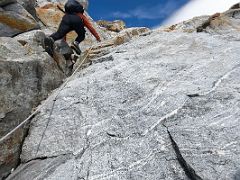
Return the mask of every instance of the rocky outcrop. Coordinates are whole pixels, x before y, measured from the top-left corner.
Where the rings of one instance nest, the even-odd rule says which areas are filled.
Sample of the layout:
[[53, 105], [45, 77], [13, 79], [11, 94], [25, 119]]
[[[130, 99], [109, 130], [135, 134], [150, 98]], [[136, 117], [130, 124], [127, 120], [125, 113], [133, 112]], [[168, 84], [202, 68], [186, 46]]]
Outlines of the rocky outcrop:
[[0, 0], [0, 4], [1, 8], [3, 6], [5, 6], [12, 3], [16, 3], [16, 0]]
[[112, 21], [101, 20], [96, 22], [98, 23], [97, 24], [100, 26], [105, 28], [110, 31], [119, 32], [126, 28], [126, 26], [124, 22], [120, 20], [116, 20], [111, 22]]
[[[59, 1], [53, 0], [46, 0], [48, 1], [44, 0], [37, 0], [37, 1], [38, 6], [42, 7], [40, 6], [45, 6], [46, 4], [53, 3], [57, 3], [55, 2], [59, 3], [64, 4], [68, 1], [66, 0], [57, 0]], [[75, 0], [77, 1], [83, 5], [85, 9], [87, 9], [89, 4], [89, 1], [87, 0]]]
[[49, 4], [43, 5], [45, 6], [40, 6], [36, 8], [36, 12], [38, 17], [41, 21], [47, 28], [51, 28], [55, 30], [57, 29], [64, 14], [59, 10], [57, 6], [60, 6], [62, 8], [64, 7], [63, 4], [47, 3]]
[[162, 28], [163, 30], [167, 32], [176, 31], [192, 33], [193, 32], [205, 32], [213, 34], [222, 34], [220, 35], [225, 36], [228, 34], [235, 35], [233, 36], [238, 36], [240, 27], [238, 23], [238, 19], [240, 12], [239, 4], [236, 4], [233, 6], [228, 10], [222, 13], [216, 13], [211, 16], [206, 16], [196, 17], [190, 20], [177, 24], [167, 27]]
[[36, 5], [36, 0], [18, 0], [18, 1], [31, 15], [36, 19], [37, 19], [35, 7]]
[[[61, 84], [63, 79], [70, 75], [72, 66], [71, 57], [72, 50], [67, 46], [66, 42], [61, 41], [57, 42], [54, 50], [54, 54], [53, 58], [49, 57], [41, 46], [42, 41], [45, 36], [42, 31], [29, 31], [39, 27], [35, 19], [24, 9], [27, 9], [35, 17], [34, 5], [35, 7], [35, 1], [18, 0], [18, 2], [14, 1], [7, 1], [1, 0], [0, 21], [0, 36], [5, 36], [0, 38], [0, 85], [0, 148], [0, 179], [4, 178], [15, 168], [19, 165], [20, 161], [19, 157], [21, 152], [23, 139], [28, 135], [28, 130], [29, 126], [28, 121], [23, 124], [21, 122], [27, 118], [40, 102], [46, 98], [50, 92]], [[139, 28], [124, 30], [120, 33], [109, 32], [107, 29], [100, 29], [98, 25], [89, 17], [93, 24], [100, 34], [103, 40], [108, 39], [105, 43], [107, 48], [103, 48], [102, 44], [100, 48], [97, 45], [90, 56], [93, 61], [87, 61], [83, 67], [87, 67], [90, 63], [96, 63], [95, 59], [109, 53], [111, 48], [130, 41], [135, 36], [149, 31], [149, 29]], [[57, 8], [56, 4], [46, 4], [45, 6], [36, 8], [40, 19], [46, 26], [42, 29], [47, 35], [55, 31], [59, 24], [63, 13]], [[87, 35], [84, 45], [83, 51], [92, 45], [95, 40]], [[75, 39], [76, 35], [70, 35], [70, 40]], [[74, 71], [78, 66], [79, 62], [74, 65]], [[27, 119], [30, 121], [36, 114]], [[5, 37], [7, 36], [14, 36], [14, 38]], [[13, 128], [18, 127], [17, 130]]]
[[[7, 4], [2, 1], [1, 2], [2, 6], [1, 4], [0, 17], [0, 37], [6, 36], [11, 37], [20, 33], [22, 33], [30, 30], [39, 28], [39, 26], [35, 19], [18, 3], [14, 3], [13, 1], [9, 1]], [[8, 3], [11, 2], [13, 3]]]
[[[47, 97], [50, 92], [61, 84], [63, 79], [66, 77], [53, 60], [44, 51], [39, 44], [40, 37], [38, 36], [38, 32], [32, 32], [32, 38], [29, 32], [27, 38], [22, 35], [15, 39], [7, 37], [0, 38], [0, 88], [0, 139], [13, 129], [25, 119], [29, 116], [33, 108], [37, 106], [43, 100]], [[17, 131], [10, 137], [5, 140], [0, 142], [0, 179], [7, 174], [13, 168], [18, 164], [21, 143], [26, 132], [26, 128], [24, 127]]]
[[[100, 57], [95, 56], [91, 66], [83, 70], [70, 79], [66, 85], [54, 93], [46, 100], [46, 104], [31, 122], [31, 127], [22, 148], [21, 165], [9, 176], [7, 180], [54, 179], [169, 179], [175, 180], [184, 179], [238, 180], [240, 168], [239, 164], [240, 152], [239, 135], [240, 125], [239, 117], [240, 107], [239, 80], [240, 66], [237, 30], [227, 24], [222, 24], [216, 28], [209, 28], [206, 33], [198, 33], [184, 30], [176, 29], [165, 32], [163, 28], [150, 32], [146, 32], [116, 47], [111, 46], [106, 54]], [[197, 30], [195, 24], [203, 22], [205, 17], [188, 21], [188, 27]], [[233, 26], [240, 23], [237, 16], [226, 16]], [[184, 27], [182, 23], [175, 27]]]
[[[31, 123], [25, 124], [2, 140], [1, 137], [18, 125], [54, 88], [58, 87], [66, 76], [65, 68], [67, 64], [62, 54], [68, 53], [69, 49], [60, 48], [59, 53], [57, 47], [68, 47], [62, 43], [56, 47], [53, 59], [48, 56], [40, 46], [43, 35], [41, 31], [33, 31], [19, 35], [14, 38], [0, 38], [0, 128], [0, 179], [4, 177], [10, 180], [55, 179], [164, 179], [174, 180], [183, 179], [239, 180], [240, 176], [239, 156], [240, 152], [239, 135], [240, 126], [239, 115], [240, 103], [239, 76], [240, 72], [239, 47], [239, 10], [237, 4], [228, 11], [211, 17], [205, 16], [196, 18], [182, 23], [152, 31], [146, 28], [122, 28], [114, 32], [106, 26], [98, 29], [104, 40], [101, 44], [92, 45], [95, 40], [88, 37], [82, 44], [84, 50], [90, 47], [88, 59], [76, 63], [73, 67], [75, 71], [81, 63], [83, 69], [69, 79], [47, 99], [29, 119]], [[43, 30], [48, 34], [57, 29], [63, 13], [58, 10], [56, 4], [49, 4], [45, 1], [44, 5], [37, 8], [39, 18], [48, 28]], [[9, 11], [17, 4], [11, 1], [0, 0]], [[204, 27], [202, 33], [195, 33], [200, 26]], [[12, 171], [11, 175], [6, 177]]]

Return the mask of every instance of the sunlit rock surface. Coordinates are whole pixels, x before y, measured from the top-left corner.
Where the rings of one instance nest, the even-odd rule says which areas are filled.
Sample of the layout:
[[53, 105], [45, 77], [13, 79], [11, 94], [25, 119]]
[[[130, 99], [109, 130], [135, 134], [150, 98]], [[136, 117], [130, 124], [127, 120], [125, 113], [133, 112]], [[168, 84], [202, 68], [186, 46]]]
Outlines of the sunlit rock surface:
[[27, 12], [28, 11], [24, 9], [23, 6], [16, 2], [10, 1], [8, 3], [4, 3], [0, 1], [0, 9], [1, 7], [0, 14], [0, 37], [2, 37], [6, 36], [11, 37], [20, 33], [22, 33], [31, 30], [40, 28], [39, 27], [39, 26], [35, 19], [32, 16], [32, 15]]
[[[19, 41], [8, 37], [2, 37], [0, 40], [0, 113], [0, 139], [4, 136], [18, 125], [31, 114], [32, 109], [39, 105], [41, 101], [48, 97], [48, 94], [62, 83], [62, 80], [66, 77], [62, 71], [58, 68], [57, 63], [50, 58], [37, 43], [30, 39], [23, 38], [19, 38]], [[0, 143], [0, 178], [6, 175], [18, 163], [21, 145], [26, 130], [25, 128], [21, 128], [5, 141]], [[28, 41], [31, 41], [30, 45]]]
[[[93, 65], [80, 72], [61, 90], [49, 97], [47, 104], [32, 121], [30, 130], [23, 146], [21, 158], [22, 163], [19, 167], [8, 179], [115, 179], [185, 179], [189, 178], [202, 179], [239, 179], [240, 137], [239, 133], [240, 127], [240, 84], [239, 78], [240, 72], [239, 47], [238, 37], [224, 36], [233, 32], [221, 29], [222, 34], [214, 33], [187, 33], [176, 31], [165, 32], [161, 29], [142, 35], [115, 48], [111, 49], [111, 52], [95, 60]], [[238, 19], [229, 18], [237, 24]]]
[[[69, 79], [67, 84], [58, 89], [45, 101], [45, 105], [36, 116], [32, 119], [28, 133], [21, 150], [21, 163], [7, 179], [21, 180], [44, 179], [97, 179], [152, 179], [161, 179], [176, 180], [183, 179], [240, 180], [240, 120], [240, 82], [239, 77], [240, 73], [239, 28], [239, 8], [222, 13], [214, 18], [205, 16], [196, 18], [170, 27], [163, 27], [152, 32], [145, 28], [125, 29], [119, 33], [103, 31], [109, 35], [102, 44], [95, 44], [90, 53], [87, 66]], [[14, 137], [9, 143], [10, 145], [18, 139]], [[19, 39], [20, 45], [25, 43]], [[202, 33], [196, 33], [200, 29]]]

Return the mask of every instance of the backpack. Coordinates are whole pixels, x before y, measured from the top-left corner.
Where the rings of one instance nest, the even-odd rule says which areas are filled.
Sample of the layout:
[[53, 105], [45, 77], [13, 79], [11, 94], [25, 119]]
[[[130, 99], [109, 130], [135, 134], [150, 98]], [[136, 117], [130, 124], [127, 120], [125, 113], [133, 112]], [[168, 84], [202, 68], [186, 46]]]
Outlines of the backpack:
[[65, 7], [65, 11], [68, 15], [69, 14], [83, 13], [82, 14], [84, 13], [84, 9], [82, 5], [78, 2], [75, 0], [68, 0], [67, 3], [66, 2], [64, 9]]

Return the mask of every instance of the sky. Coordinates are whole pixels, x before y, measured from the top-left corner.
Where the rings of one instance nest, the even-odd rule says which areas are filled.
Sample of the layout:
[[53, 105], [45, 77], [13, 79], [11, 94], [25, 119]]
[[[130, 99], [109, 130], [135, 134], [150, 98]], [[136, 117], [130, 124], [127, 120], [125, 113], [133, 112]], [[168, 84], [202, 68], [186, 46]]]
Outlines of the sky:
[[94, 20], [115, 20], [119, 19], [124, 21], [128, 27], [140, 27], [142, 26], [152, 28], [158, 27], [163, 24], [168, 24], [168, 25], [180, 22], [184, 20], [190, 19], [193, 17], [203, 15], [209, 15], [213, 14], [217, 12], [222, 12], [228, 9], [234, 4], [239, 2], [239, 0], [89, 0], [89, 12], [91, 16]]
[[94, 20], [113, 20], [120, 19], [125, 21], [127, 27], [138, 27], [143, 26], [152, 28], [160, 24], [164, 21], [180, 8], [186, 4], [190, 0], [89, 0], [89, 12], [91, 16]]

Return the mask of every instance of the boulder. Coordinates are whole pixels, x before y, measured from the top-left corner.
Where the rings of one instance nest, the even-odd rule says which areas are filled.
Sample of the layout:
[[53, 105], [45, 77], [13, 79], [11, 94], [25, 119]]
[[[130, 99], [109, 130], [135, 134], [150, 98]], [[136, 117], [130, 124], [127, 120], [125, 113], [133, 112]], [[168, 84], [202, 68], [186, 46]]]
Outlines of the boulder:
[[37, 19], [35, 7], [36, 5], [36, 0], [18, 0], [18, 1], [31, 15], [36, 19]]
[[2, 11], [0, 11], [0, 37], [6, 36], [10, 36], [10, 37], [30, 30], [39, 28], [39, 26], [35, 19], [19, 4], [17, 3], [13, 3], [8, 5], [7, 5], [2, 8]]
[[101, 20], [96, 22], [98, 23], [97, 24], [100, 26], [105, 28], [110, 31], [119, 32], [124, 29], [125, 29], [126, 26], [124, 22], [120, 20], [116, 20], [111, 22], [112, 21]]
[[[16, 40], [22, 44], [27, 46], [32, 50], [30, 51], [35, 52], [42, 53], [43, 49], [42, 50], [43, 40], [44, 38], [51, 33], [51, 31], [45, 30], [35, 30], [25, 33], [21, 34], [15, 37]], [[72, 52], [73, 54], [72, 50], [64, 40], [60, 40], [55, 42], [54, 52], [54, 56], [53, 59], [57, 64], [58, 68], [67, 76], [71, 74], [71, 68], [70, 70], [67, 64], [69, 62], [67, 61], [71, 61], [70, 55], [71, 56]], [[42, 44], [41, 45], [41, 46], [38, 45]]]
[[[39, 45], [37, 33], [35, 33], [34, 35], [35, 40], [20, 38], [18, 40], [7, 37], [1, 37], [0, 40], [0, 128], [0, 139], [12, 130], [31, 114], [32, 110], [39, 105], [39, 103], [47, 97], [50, 92], [60, 85], [65, 77], [66, 77], [57, 65]], [[6, 139], [4, 141], [0, 141], [0, 179], [9, 173], [11, 169], [15, 168], [19, 161], [19, 155], [22, 141], [27, 131], [26, 125], [19, 129]]]
[[63, 6], [62, 4], [48, 3], [48, 4], [36, 8], [36, 12], [38, 17], [44, 25], [55, 30], [57, 29], [59, 25], [64, 14], [58, 9], [57, 5], [63, 8]]
[[12, 3], [16, 3], [16, 0], [0, 0], [0, 7], [2, 7]]

